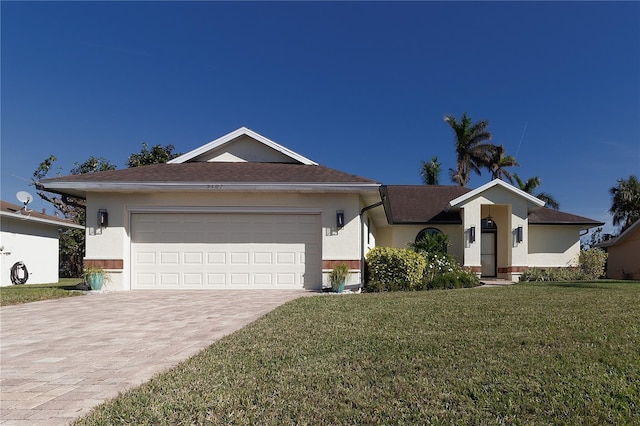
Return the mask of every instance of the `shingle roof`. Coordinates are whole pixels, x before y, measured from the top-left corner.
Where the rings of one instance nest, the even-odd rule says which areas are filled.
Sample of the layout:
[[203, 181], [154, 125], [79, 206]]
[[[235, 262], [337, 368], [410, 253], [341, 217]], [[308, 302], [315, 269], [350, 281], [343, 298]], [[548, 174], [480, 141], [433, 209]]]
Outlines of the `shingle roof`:
[[[462, 223], [459, 213], [452, 211], [446, 211], [450, 201], [470, 192], [471, 189], [458, 186], [405, 185], [404, 185], [390, 185], [383, 188], [386, 192], [385, 209], [390, 224], [458, 224]], [[542, 207], [534, 210], [528, 215], [529, 223], [533, 225], [551, 224], [556, 225], [602, 226], [604, 223], [587, 218], [547, 208]]]
[[529, 224], [537, 225], [548, 224], [558, 224], [581, 225], [599, 226], [604, 225], [604, 223], [587, 218], [543, 207], [530, 212], [528, 216]]
[[77, 228], [83, 228], [83, 227], [72, 222], [71, 220], [43, 213], [30, 209], [23, 210], [23, 206], [17, 205], [6, 201], [0, 200], [0, 214], [6, 217], [11, 217], [39, 222], [44, 222], [52, 224], [58, 224], [61, 226]]
[[62, 182], [105, 183], [133, 182], [142, 183], [160, 183], [167, 182], [186, 183], [190, 182], [237, 183], [359, 183], [378, 184], [375, 181], [322, 166], [283, 163], [213, 162], [194, 162], [179, 164], [158, 164], [140, 167], [46, 179], [41, 182], [46, 187], [48, 183]]
[[461, 220], [459, 212], [444, 212], [450, 201], [472, 190], [468, 188], [456, 186], [410, 185], [388, 185], [386, 189], [385, 209], [390, 224], [424, 224], [428, 223], [437, 224], [443, 224], [447, 223], [460, 224]]

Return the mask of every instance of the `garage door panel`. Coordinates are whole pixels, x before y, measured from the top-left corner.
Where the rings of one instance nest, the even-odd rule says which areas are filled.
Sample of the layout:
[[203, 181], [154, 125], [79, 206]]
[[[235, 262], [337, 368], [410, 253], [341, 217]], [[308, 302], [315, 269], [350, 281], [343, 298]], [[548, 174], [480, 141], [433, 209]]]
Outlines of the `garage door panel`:
[[[227, 214], [207, 214], [133, 213], [132, 218], [132, 256], [132, 288], [273, 288], [277, 287], [288, 288], [319, 287], [321, 282], [321, 232], [319, 215]], [[166, 229], [167, 223], [175, 228]]]
[[184, 255], [184, 263], [187, 264], [201, 265], [205, 262], [203, 262], [203, 257], [204, 257], [202, 252], [185, 252]]

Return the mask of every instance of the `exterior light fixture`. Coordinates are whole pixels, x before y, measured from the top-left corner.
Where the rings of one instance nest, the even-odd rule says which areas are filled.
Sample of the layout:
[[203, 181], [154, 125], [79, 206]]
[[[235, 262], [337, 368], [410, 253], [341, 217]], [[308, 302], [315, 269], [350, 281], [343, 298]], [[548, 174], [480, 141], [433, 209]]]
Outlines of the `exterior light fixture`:
[[519, 243], [523, 241], [523, 228], [522, 226], [518, 226], [516, 230], [516, 241]]
[[345, 221], [344, 216], [344, 212], [343, 210], [339, 210], [337, 211], [336, 212], [336, 228], [341, 229], [344, 227]]
[[493, 227], [493, 219], [490, 212], [490, 204], [489, 207], [489, 214], [486, 219], [487, 226], [490, 228]]
[[97, 215], [97, 222], [99, 227], [102, 228], [106, 228], [108, 225], [108, 213], [106, 209], [99, 209]]
[[469, 228], [469, 242], [471, 243], [475, 242], [476, 238], [476, 230], [475, 226], [473, 226]]

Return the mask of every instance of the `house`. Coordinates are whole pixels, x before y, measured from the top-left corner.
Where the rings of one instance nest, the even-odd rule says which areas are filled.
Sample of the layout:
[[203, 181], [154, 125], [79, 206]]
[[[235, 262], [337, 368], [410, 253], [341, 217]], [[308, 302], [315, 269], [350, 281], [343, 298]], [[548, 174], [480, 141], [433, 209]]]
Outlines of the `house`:
[[104, 267], [111, 272], [112, 286], [119, 289], [288, 288], [320, 289], [333, 265], [344, 261], [351, 271], [349, 284], [361, 284], [365, 253], [376, 245], [403, 247], [424, 232], [444, 232], [450, 236], [452, 253], [467, 267], [483, 275], [515, 278], [530, 266], [566, 266], [577, 259], [580, 230], [600, 224], [592, 220], [545, 209], [542, 201], [499, 180], [493, 181], [474, 190], [450, 186], [385, 186], [376, 181], [327, 168], [247, 128], [241, 128], [163, 164], [42, 180], [42, 189], [87, 199], [86, 264]]
[[[59, 269], [59, 229], [66, 228], [86, 229], [85, 227], [60, 218], [31, 210], [24, 206], [20, 206], [4, 201], [0, 201], [0, 286], [12, 285], [12, 270], [16, 271], [18, 278], [22, 279], [26, 278], [26, 284], [36, 284], [57, 282]], [[18, 266], [21, 261], [23, 266]]]
[[617, 237], [601, 242], [597, 246], [605, 249], [608, 254], [606, 274], [608, 278], [619, 279], [629, 279], [640, 280], [640, 220], [637, 220]]

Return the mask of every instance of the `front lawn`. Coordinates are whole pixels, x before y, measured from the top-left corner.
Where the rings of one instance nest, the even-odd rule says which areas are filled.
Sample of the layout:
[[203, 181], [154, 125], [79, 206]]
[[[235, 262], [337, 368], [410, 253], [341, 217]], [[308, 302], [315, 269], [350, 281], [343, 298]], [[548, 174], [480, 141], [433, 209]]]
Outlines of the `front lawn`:
[[76, 278], [62, 278], [58, 283], [42, 284], [30, 284], [6, 286], [0, 287], [0, 306], [4, 306], [58, 298], [82, 295], [83, 293], [78, 291], [74, 291], [76, 284], [82, 281], [82, 279]]
[[510, 287], [332, 296], [303, 297], [285, 305], [238, 332], [230, 335], [177, 367], [95, 409], [76, 424], [167, 424], [640, 424], [640, 283], [574, 283], [518, 284]]

